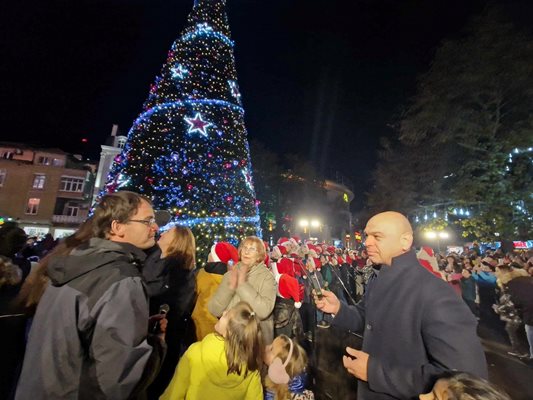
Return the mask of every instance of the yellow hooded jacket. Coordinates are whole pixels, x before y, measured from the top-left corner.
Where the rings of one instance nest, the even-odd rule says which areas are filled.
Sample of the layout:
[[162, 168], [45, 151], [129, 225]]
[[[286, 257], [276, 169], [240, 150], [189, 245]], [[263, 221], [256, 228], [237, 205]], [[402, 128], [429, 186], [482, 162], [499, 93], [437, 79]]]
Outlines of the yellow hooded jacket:
[[196, 330], [196, 337], [198, 341], [201, 341], [207, 334], [216, 332], [215, 331], [214, 327], [218, 319], [209, 312], [208, 307], [208, 303], [218, 288], [222, 280], [223, 276], [222, 274], [212, 273], [208, 272], [204, 269], [200, 269], [196, 278], [196, 284], [198, 296], [194, 309], [192, 313], [192, 317]]
[[227, 373], [228, 366], [224, 348], [224, 338], [212, 333], [206, 336], [202, 341], [192, 344], [182, 357], [177, 367], [174, 375], [168, 387], [159, 400], [197, 400], [216, 399], [239, 400], [263, 400], [263, 391], [259, 371], [250, 372], [247, 376]]

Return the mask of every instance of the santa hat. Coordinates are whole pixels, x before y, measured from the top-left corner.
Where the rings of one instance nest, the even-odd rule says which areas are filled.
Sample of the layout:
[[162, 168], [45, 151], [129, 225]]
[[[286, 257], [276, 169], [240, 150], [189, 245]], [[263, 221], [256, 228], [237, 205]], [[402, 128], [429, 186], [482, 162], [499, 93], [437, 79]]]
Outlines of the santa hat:
[[277, 245], [280, 245], [289, 241], [290, 240], [286, 237], [280, 237], [277, 242]]
[[211, 247], [210, 253], [212, 258], [214, 262], [221, 262], [227, 264], [230, 259], [235, 263], [239, 262], [238, 250], [231, 244], [227, 242], [218, 242]]
[[314, 258], [310, 261], [313, 261], [314, 265], [316, 269], [316, 270], [320, 271], [322, 266], [322, 264], [320, 260], [320, 258]]
[[318, 250], [317, 246], [311, 243], [306, 243], [309, 250], [309, 251], [313, 251], [317, 252]]
[[341, 265], [345, 263], [344, 259], [340, 256], [337, 256], [337, 261], [339, 265]]
[[277, 264], [277, 269], [280, 274], [287, 274], [294, 277], [294, 268], [293, 261], [287, 258], [282, 258]]
[[278, 292], [281, 297], [287, 299], [291, 298], [295, 301], [294, 305], [296, 308], [300, 308], [302, 304], [301, 302], [300, 289], [298, 282], [295, 278], [290, 276], [286, 274], [280, 274], [278, 282]]
[[429, 271], [433, 273], [436, 277], [443, 278], [438, 271], [438, 264], [436, 259], [432, 248], [425, 246], [424, 245], [418, 253], [417, 252], [417, 257], [420, 264]]

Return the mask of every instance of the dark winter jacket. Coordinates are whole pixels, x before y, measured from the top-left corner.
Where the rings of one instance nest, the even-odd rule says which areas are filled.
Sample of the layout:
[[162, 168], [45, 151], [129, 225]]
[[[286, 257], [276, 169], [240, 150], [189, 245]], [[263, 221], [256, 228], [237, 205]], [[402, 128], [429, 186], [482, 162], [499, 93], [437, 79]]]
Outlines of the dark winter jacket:
[[513, 279], [507, 283], [507, 289], [515, 306], [521, 314], [523, 322], [528, 325], [533, 325], [533, 277], [519, 277]]
[[411, 399], [430, 390], [436, 376], [446, 370], [455, 369], [472, 373], [483, 378], [487, 378], [487, 367], [482, 347], [476, 333], [476, 321], [464, 302], [457, 296], [449, 285], [420, 266], [414, 250], [393, 259], [392, 266], [383, 266], [378, 275], [369, 285], [367, 294], [357, 306], [348, 306], [342, 303], [339, 312], [333, 320], [333, 324], [345, 329], [364, 333], [363, 350], [370, 355], [368, 365], [368, 382], [359, 381], [357, 398], [361, 400], [376, 399]]
[[159, 373], [148, 391], [150, 398], [158, 398], [170, 383], [180, 357], [190, 344], [195, 342], [195, 330], [190, 317], [196, 300], [195, 284], [195, 271], [186, 270], [179, 264], [179, 260], [173, 257], [168, 257], [161, 259], [159, 250], [156, 258], [149, 257], [146, 261], [143, 271], [145, 278], [150, 275], [147, 271], [160, 271], [157, 278], [148, 283], [153, 297], [150, 298], [150, 315], [158, 314], [160, 306], [164, 304], [170, 305], [167, 317], [168, 323], [166, 332], [167, 354]]
[[30, 333], [21, 377], [17, 388], [16, 399], [24, 400], [53, 399], [126, 399], [139, 397], [158, 369], [165, 350], [165, 344], [156, 336], [148, 336], [148, 301], [140, 271], [145, 254], [135, 246], [95, 238], [75, 249], [67, 256], [59, 256], [49, 262], [48, 272], [51, 282], [39, 303]]

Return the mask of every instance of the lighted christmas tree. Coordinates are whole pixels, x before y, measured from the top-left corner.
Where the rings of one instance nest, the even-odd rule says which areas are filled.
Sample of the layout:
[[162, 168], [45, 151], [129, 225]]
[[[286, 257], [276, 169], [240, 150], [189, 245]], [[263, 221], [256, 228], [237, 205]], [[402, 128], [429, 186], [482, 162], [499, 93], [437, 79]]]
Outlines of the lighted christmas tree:
[[123, 153], [117, 157], [109, 175], [105, 191], [130, 190], [143, 194], [152, 199], [155, 208], [169, 210], [173, 216], [171, 223], [190, 227], [195, 234], [200, 260], [208, 253], [208, 249], [215, 240], [229, 240], [236, 244], [242, 238], [249, 235], [260, 235], [258, 211], [253, 184], [244, 115], [237, 79], [232, 41], [225, 9], [225, 0], [196, 0], [185, 28], [168, 53], [167, 60], [151, 88], [142, 112], [132, 125]]

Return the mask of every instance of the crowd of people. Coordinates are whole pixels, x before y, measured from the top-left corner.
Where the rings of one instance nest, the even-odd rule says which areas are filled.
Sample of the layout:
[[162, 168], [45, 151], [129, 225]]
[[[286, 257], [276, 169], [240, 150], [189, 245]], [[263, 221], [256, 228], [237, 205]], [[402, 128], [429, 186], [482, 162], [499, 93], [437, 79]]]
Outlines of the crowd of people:
[[[196, 239], [189, 228], [176, 226], [159, 235], [151, 202], [138, 194], [124, 191], [104, 196], [91, 216], [76, 233], [53, 247], [49, 242], [43, 252], [28, 254], [25, 232], [15, 226], [0, 228], [1, 267], [2, 331], [10, 333], [3, 342], [0, 392], [10, 399], [227, 399], [313, 399], [313, 370], [308, 354], [316, 344], [314, 328], [327, 329], [331, 326], [363, 334], [362, 349], [346, 347], [346, 355], [337, 361], [357, 380], [357, 399], [442, 399], [446, 398], [509, 399], [505, 393], [487, 382], [487, 368], [483, 350], [476, 333], [477, 319], [502, 318], [512, 346], [511, 353], [528, 361], [533, 354], [532, 329], [532, 259], [494, 251], [481, 255], [476, 247], [459, 254], [437, 255], [430, 249], [413, 250], [413, 230], [405, 217], [393, 211], [379, 214], [370, 219], [365, 230], [365, 248], [357, 251], [306, 241], [296, 237], [281, 237], [273, 247], [255, 236], [245, 238], [236, 247], [225, 241], [214, 242], [207, 260], [196, 260]], [[524, 325], [530, 345], [528, 354], [518, 333]]]

